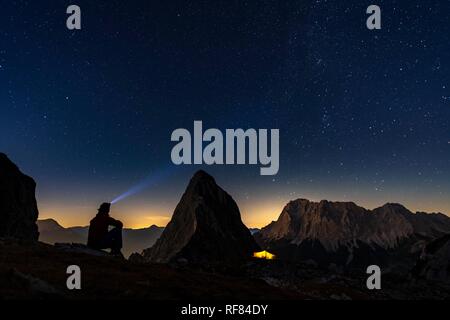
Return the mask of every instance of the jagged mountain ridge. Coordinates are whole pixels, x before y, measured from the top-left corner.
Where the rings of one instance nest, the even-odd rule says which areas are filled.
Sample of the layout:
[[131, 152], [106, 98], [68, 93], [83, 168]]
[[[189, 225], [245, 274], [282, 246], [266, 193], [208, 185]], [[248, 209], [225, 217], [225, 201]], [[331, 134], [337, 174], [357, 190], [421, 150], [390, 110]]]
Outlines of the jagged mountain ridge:
[[[255, 237], [260, 245], [273, 250], [282, 257], [296, 260], [303, 259], [321, 260], [331, 262], [338, 259], [345, 264], [349, 264], [359, 255], [364, 257], [364, 261], [379, 260], [389, 252], [399, 250], [417, 254], [427, 241], [450, 232], [450, 218], [442, 214], [413, 213], [400, 204], [388, 204], [370, 211], [351, 202], [332, 202], [324, 200], [319, 202], [314, 202], [304, 199], [298, 199], [288, 203], [284, 208], [278, 219], [262, 229]], [[320, 255], [320, 259], [316, 257]]]

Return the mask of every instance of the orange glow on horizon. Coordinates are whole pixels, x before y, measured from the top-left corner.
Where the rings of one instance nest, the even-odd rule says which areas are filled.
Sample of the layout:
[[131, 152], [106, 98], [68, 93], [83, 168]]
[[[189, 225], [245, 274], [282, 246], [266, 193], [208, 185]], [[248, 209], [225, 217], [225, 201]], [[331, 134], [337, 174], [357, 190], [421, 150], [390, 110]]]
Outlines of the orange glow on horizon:
[[[89, 208], [58, 206], [40, 206], [39, 211], [39, 219], [54, 219], [62, 226], [66, 228], [76, 226], [87, 226], [96, 213], [96, 207]], [[146, 228], [152, 225], [156, 225], [164, 228], [169, 222], [172, 214], [167, 215], [158, 211], [143, 208], [138, 210], [134, 209], [119, 211], [113, 210], [110, 214], [113, 218], [121, 220], [124, 224], [125, 228], [137, 229]], [[266, 207], [259, 211], [259, 207], [254, 208], [249, 215], [241, 213], [244, 224], [250, 228], [262, 228], [272, 221], [277, 220], [282, 208], [274, 206], [273, 209]]]
[[[137, 229], [146, 228], [152, 225], [156, 225], [162, 227], [166, 226], [170, 220], [172, 214], [166, 214], [165, 210], [158, 207], [152, 207], [146, 208], [135, 206], [129, 206], [128, 208], [116, 206], [113, 206], [110, 215], [114, 218], [122, 221], [125, 228]], [[91, 219], [96, 215], [98, 205], [88, 205], [84, 206], [74, 205], [65, 205], [57, 204], [49, 205], [43, 204], [39, 206], [39, 219], [54, 219], [62, 226], [66, 228], [76, 226], [85, 226], [89, 225]]]
[[[135, 229], [146, 228], [152, 225], [164, 227], [169, 223], [176, 205], [176, 202], [168, 204], [128, 203], [122, 204], [120, 203], [112, 206], [111, 216], [122, 221], [125, 227]], [[97, 212], [98, 203], [87, 203], [82, 205], [74, 203], [38, 203], [39, 209], [39, 219], [46, 219], [51, 218], [55, 220], [64, 227], [83, 226], [87, 226]], [[271, 222], [277, 220], [284, 207], [291, 199], [286, 198], [266, 199], [257, 199], [236, 201], [240, 209], [242, 220], [247, 227], [252, 228], [261, 228], [268, 225]], [[405, 205], [410, 211], [439, 212], [448, 213], [450, 210], [441, 210], [444, 204], [440, 203], [441, 206], [434, 210], [423, 202], [411, 203], [399, 202]], [[367, 199], [360, 199], [364, 201], [359, 202], [355, 201], [356, 204], [364, 207], [370, 209], [380, 206], [387, 202], [393, 202], [388, 199], [384, 202], [376, 203]], [[308, 198], [312, 201], [320, 201], [320, 198], [306, 195], [304, 198]]]

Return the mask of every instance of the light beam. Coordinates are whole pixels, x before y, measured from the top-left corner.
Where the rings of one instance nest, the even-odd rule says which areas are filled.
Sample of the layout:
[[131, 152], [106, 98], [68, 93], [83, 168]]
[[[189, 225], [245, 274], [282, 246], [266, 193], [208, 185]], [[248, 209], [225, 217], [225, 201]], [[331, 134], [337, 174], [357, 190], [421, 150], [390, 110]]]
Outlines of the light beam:
[[150, 175], [143, 179], [138, 183], [123, 193], [119, 195], [111, 201], [111, 204], [115, 204], [123, 200], [144, 190], [150, 187], [154, 186], [160, 181], [169, 176], [174, 170], [169, 167]]

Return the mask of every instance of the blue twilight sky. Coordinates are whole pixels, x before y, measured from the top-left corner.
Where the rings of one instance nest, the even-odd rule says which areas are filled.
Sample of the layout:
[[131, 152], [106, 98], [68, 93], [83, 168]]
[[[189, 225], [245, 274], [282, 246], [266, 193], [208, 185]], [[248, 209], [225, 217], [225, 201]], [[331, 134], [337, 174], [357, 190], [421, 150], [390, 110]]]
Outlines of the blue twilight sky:
[[[382, 30], [370, 31], [365, 27], [366, 9], [373, 1], [358, 0], [338, 1], [274, 1], [165, 1], [161, 3], [146, 1], [98, 1], [7, 1], [0, 11], [0, 151], [4, 152], [38, 182], [38, 198], [41, 217], [54, 217], [64, 225], [87, 224], [100, 202], [109, 201], [145, 178], [158, 177], [149, 188], [115, 205], [112, 213], [131, 227], [167, 223], [191, 175], [199, 168], [207, 169], [238, 202], [245, 223], [250, 226], [262, 226], [276, 218], [287, 201], [298, 197], [352, 201], [370, 208], [389, 202], [399, 202], [414, 210], [450, 212], [450, 14], [450, 2], [437, 0], [421, 1], [376, 0], [382, 11]], [[180, 127], [192, 130], [194, 120], [202, 120], [205, 128], [280, 128], [280, 170], [277, 176], [259, 176], [259, 166], [172, 166], [170, 132]], [[82, 31], [70, 31], [65, 27], [66, 9], [69, 4], [78, 4], [82, 10]]]

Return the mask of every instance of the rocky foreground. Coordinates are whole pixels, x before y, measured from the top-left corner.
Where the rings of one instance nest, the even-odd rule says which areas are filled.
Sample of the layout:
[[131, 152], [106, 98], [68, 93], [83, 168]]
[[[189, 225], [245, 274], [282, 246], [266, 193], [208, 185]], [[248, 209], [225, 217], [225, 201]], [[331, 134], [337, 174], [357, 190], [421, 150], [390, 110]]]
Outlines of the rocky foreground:
[[[107, 299], [190, 300], [227, 301], [246, 300], [258, 300], [262, 301], [315, 299], [340, 300], [429, 299], [450, 299], [450, 287], [445, 287], [440, 284], [412, 278], [410, 274], [400, 275], [382, 275], [382, 290], [371, 291], [366, 288], [367, 275], [362, 272], [350, 273], [341, 273], [309, 266], [276, 261], [255, 260], [234, 268], [224, 268], [208, 265], [197, 266], [152, 264], [142, 264], [108, 256], [98, 256], [77, 252], [68, 252], [49, 245], [40, 243], [30, 244], [7, 240], [0, 240], [0, 299], [20, 299], [24, 298], [53, 299]], [[68, 290], [66, 286], [67, 275], [66, 270], [68, 265], [79, 265], [82, 272], [82, 290]]]
[[[226, 299], [255, 300], [300, 299], [302, 295], [293, 291], [270, 286], [262, 280], [248, 279], [238, 276], [215, 274], [205, 271], [173, 267], [159, 264], [138, 264], [112, 257], [96, 256], [88, 254], [62, 251], [50, 245], [39, 243], [32, 244], [20, 243], [16, 241], [0, 240], [0, 299], [34, 298], [81, 299], [141, 299], [164, 300], [221, 300]], [[66, 286], [67, 275], [66, 270], [69, 265], [77, 265], [81, 268], [82, 276], [82, 289], [69, 291]]]

